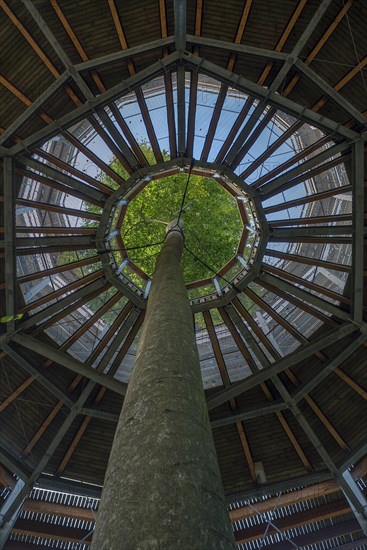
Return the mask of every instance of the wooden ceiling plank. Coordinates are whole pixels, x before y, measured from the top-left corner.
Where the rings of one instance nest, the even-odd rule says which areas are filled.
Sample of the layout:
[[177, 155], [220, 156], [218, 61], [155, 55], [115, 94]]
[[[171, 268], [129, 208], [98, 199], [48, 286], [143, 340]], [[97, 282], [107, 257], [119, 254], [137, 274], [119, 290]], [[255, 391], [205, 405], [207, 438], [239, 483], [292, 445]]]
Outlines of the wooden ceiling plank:
[[[59, 401], [45, 420], [32, 438], [30, 442], [23, 452], [24, 457], [28, 455], [56, 416], [64, 402]], [[65, 468], [85, 431], [92, 417], [87, 415], [83, 420], [81, 425], [72, 443], [64, 457], [58, 469], [58, 473], [61, 475]], [[118, 293], [117, 296], [112, 297], [105, 305], [100, 308], [92, 318], [95, 322], [118, 301], [116, 298], [121, 299]], [[115, 327], [122, 323], [132, 308], [126, 306], [115, 321]], [[66, 351], [76, 340], [75, 335], [72, 335], [59, 349], [59, 351]], [[82, 375], [77, 375], [68, 387], [69, 392], [74, 391], [82, 379]], [[102, 386], [95, 400], [94, 405], [99, 404], [107, 388]], [[91, 326], [90, 320], [77, 331], [78, 338], [82, 336], [87, 329]], [[106, 333], [106, 337], [103, 340], [103, 346], [96, 346], [100, 349], [106, 346], [114, 331], [111, 330]], [[93, 352], [91, 357], [86, 361], [86, 365], [90, 365], [94, 362]]]
[[[344, 6], [339, 14], [315, 47], [315, 56], [318, 52], [329, 37], [346, 12], [349, 8], [353, 0], [348, 0], [347, 4]], [[266, 151], [247, 168], [241, 175], [241, 177], [247, 177], [275, 151], [281, 144], [277, 145], [277, 142], [274, 142], [267, 151]], [[357, 72], [363, 68], [367, 61], [367, 55], [364, 60], [345, 75], [333, 88], [338, 91], [357, 74]], [[286, 98], [289, 94], [295, 85], [301, 77], [301, 75], [295, 75], [282, 93]], [[323, 97], [316, 102], [312, 108], [312, 110], [317, 111], [329, 100]], [[303, 124], [297, 121], [294, 126], [295, 128], [292, 134]], [[304, 63], [308, 65], [314, 57], [309, 59], [308, 63]]]
[[[0, 0], [0, 5], [8, 16], [24, 37], [52, 74], [55, 78], [59, 78], [61, 74], [51, 61], [46, 55], [24, 26], [7, 5], [4, 0]], [[80, 99], [78, 97], [68, 84], [65, 88], [67, 93], [72, 100], [77, 106], [81, 105]]]
[[288, 493], [284, 493], [279, 496], [274, 497], [261, 501], [255, 503], [256, 511], [253, 506], [247, 505], [229, 511], [229, 515], [232, 522], [243, 520], [261, 514], [265, 514], [273, 511], [275, 507], [279, 509], [287, 506], [291, 506], [298, 503], [323, 497], [332, 494], [339, 493], [341, 490], [334, 480], [330, 480], [292, 491]]
[[354, 479], [360, 479], [366, 476], [367, 474], [367, 455], [366, 455], [355, 465], [351, 473]]
[[[2, 75], [0, 73], [0, 83], [2, 84], [14, 95], [24, 104], [28, 107], [32, 105], [33, 102], [23, 93]], [[43, 112], [41, 110], [38, 115], [48, 124], [52, 123], [53, 119]]]
[[346, 373], [341, 369], [338, 366], [335, 370], [334, 368], [334, 373], [353, 389], [356, 393], [360, 395], [363, 399], [367, 400], [367, 391], [359, 384]]
[[27, 30], [5, 2], [4, 0], [0, 0], [0, 7], [2, 8], [9, 18], [20, 32], [50, 71], [56, 79], [60, 76], [59, 72], [53, 64]]
[[81, 529], [50, 523], [46, 523], [38, 521], [22, 519], [18, 519], [13, 527], [12, 532], [17, 535], [21, 535], [35, 537], [43, 539], [49, 539], [57, 541], [62, 541], [66, 543], [72, 543], [79, 544], [82, 539], [84, 545], [90, 545], [91, 543], [92, 533], [86, 529]]
[[203, 0], [196, 0], [195, 22], [195, 30], [194, 32], [195, 36], [200, 36], [201, 34], [202, 21], [203, 11]]
[[[90, 60], [85, 50], [65, 17], [56, 1], [57, 0], [52, 0], [51, 4], [55, 10], [68, 35], [79, 54], [83, 62]], [[124, 123], [122, 115], [114, 103], [110, 107], [111, 111], [115, 117], [116, 121], [120, 127], [130, 144], [135, 153], [135, 155], [139, 149], [139, 161], [142, 165], [146, 165], [146, 160], [130, 131]], [[103, 93], [106, 89], [97, 71], [92, 69], [91, 74], [98, 88], [99, 92]], [[122, 165], [131, 173], [131, 167], [129, 164], [125, 165], [126, 160], [124, 157], [124, 163], [119, 159]], [[116, 154], [114, 150], [115, 156], [119, 157], [120, 153]], [[109, 148], [114, 143], [110, 141]], [[106, 137], [105, 132], [104, 135]]]
[[[216, 162], [222, 161], [228, 149], [230, 144], [233, 140], [248, 112], [251, 106], [253, 100], [248, 97], [249, 104], [244, 106], [243, 110], [240, 114], [232, 129], [230, 134], [223, 145], [217, 157]], [[275, 51], [281, 51], [282, 48], [294, 26], [300, 15], [307, 0], [300, 0], [300, 1], [281, 36], [275, 49]], [[269, 61], [258, 80], [258, 84], [262, 86], [264, 84], [265, 80], [271, 69], [273, 63]], [[262, 120], [259, 125], [258, 131], [259, 135], [263, 130], [273, 115], [276, 110], [274, 109]], [[244, 145], [243, 149], [239, 155], [238, 161], [242, 159], [253, 143], [248, 139], [248, 144]], [[247, 177], [257, 166], [252, 167], [252, 163], [247, 170], [249, 173], [242, 177]], [[274, 150], [278, 148], [283, 143], [279, 143], [278, 147], [273, 144]], [[270, 152], [266, 151], [265, 154], [270, 155]], [[258, 137], [256, 135], [253, 141]], [[262, 164], [260, 160], [258, 164]]]
[[[354, 0], [347, 0], [338, 14], [319, 40], [305, 60], [304, 62], [307, 66], [314, 60], [316, 56], [330, 37], [344, 16], [350, 8]], [[297, 83], [301, 77], [301, 75], [295, 75], [286, 87], [284, 93], [288, 95]]]
[[21, 456], [25, 458], [31, 453], [34, 447], [48, 427], [53, 421], [64, 404], [64, 401], [59, 400], [52, 410], [47, 416], [22, 452]]
[[[266, 535], [272, 535], [276, 534], [278, 529], [281, 531], [287, 531], [327, 519], [344, 515], [350, 513], [350, 508], [348, 503], [345, 499], [329, 504], [324, 504], [299, 513], [294, 515], [278, 518], [275, 523], [277, 528], [276, 530], [271, 524]], [[261, 522], [261, 524], [235, 532], [236, 544], [243, 544], [263, 537], [265, 524]], [[322, 529], [318, 534], [322, 535]]]
[[[151, 119], [147, 107], [143, 93], [141, 88], [138, 88], [135, 92], [139, 106], [147, 131], [148, 137], [150, 142], [157, 162], [162, 162], [163, 160], [159, 145]], [[116, 6], [115, 0], [108, 0], [109, 6], [120, 43], [122, 49], [127, 49], [128, 45]], [[128, 60], [127, 65], [131, 77], [136, 73], [132, 60]]]
[[[283, 48], [288, 38], [301, 14], [304, 7], [305, 7], [307, 0], [300, 0], [287, 24], [273, 51], [282, 51]], [[273, 65], [273, 62], [268, 62], [266, 66], [262, 72], [258, 82], [261, 85], [263, 85]]]
[[[231, 385], [223, 355], [221, 351], [219, 342], [212, 319], [211, 315], [209, 311], [204, 311], [203, 315], [205, 323], [216, 361], [220, 372], [224, 387], [226, 388]], [[252, 479], [255, 484], [257, 481], [255, 467], [249, 442], [242, 422], [237, 420], [236, 427], [244, 453], [246, 462]], [[237, 409], [237, 404], [235, 398], [228, 401], [233, 412]]]
[[13, 391], [0, 405], [0, 413], [4, 411], [11, 403], [29, 387], [35, 379], [33, 376], [31, 376], [28, 378]]
[[85, 508], [58, 503], [54, 502], [50, 502], [32, 499], [27, 499], [24, 504], [23, 510], [29, 512], [40, 514], [49, 515], [91, 522], [95, 522], [95, 515], [93, 510], [89, 508]]
[[166, 9], [165, 0], [159, 0], [159, 11], [160, 17], [161, 33], [161, 37], [165, 39], [168, 35], [167, 30], [167, 24]]
[[[85, 323], [59, 347], [59, 351], [65, 351], [78, 339], [83, 335], [86, 331], [100, 316], [111, 308], [122, 297], [117, 293]], [[59, 401], [45, 420], [22, 453], [23, 456], [27, 456], [31, 451], [49, 425], [55, 417], [63, 405], [63, 401]], [[17, 397], [34, 381], [34, 377], [30, 377], [5, 401], [11, 400], [8, 403], [4, 402], [0, 407], [0, 413], [2, 407], [4, 408]], [[69, 386], [68, 390], [73, 392], [82, 377], [78, 375]], [[48, 361], [43, 365], [46, 369], [54, 362]]]

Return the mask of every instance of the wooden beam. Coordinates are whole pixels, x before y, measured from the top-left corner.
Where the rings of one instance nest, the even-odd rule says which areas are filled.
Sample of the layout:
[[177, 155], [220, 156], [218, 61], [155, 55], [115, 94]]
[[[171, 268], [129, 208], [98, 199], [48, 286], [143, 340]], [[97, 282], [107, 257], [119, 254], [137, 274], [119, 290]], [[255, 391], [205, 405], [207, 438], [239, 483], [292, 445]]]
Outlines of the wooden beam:
[[319, 285], [306, 280], [285, 271], [285, 270], [276, 268], [267, 264], [262, 263], [262, 267], [263, 271], [265, 271], [284, 279], [288, 280], [309, 289], [346, 304], [350, 306], [350, 298], [337, 293]]
[[[305, 7], [307, 0], [300, 0], [288, 22], [283, 32], [274, 49], [274, 51], [282, 51], [283, 48], [288, 38], [301, 14], [304, 7]], [[268, 62], [261, 75], [258, 82], [261, 85], [263, 85], [273, 65], [273, 62]]]
[[72, 290], [74, 290], [101, 277], [103, 273], [103, 270], [99, 270], [91, 273], [85, 276], [80, 278], [73, 282], [32, 302], [26, 305], [19, 309], [19, 312], [24, 314], [25, 313], [40, 306], [68, 293]]
[[[316, 56], [327, 41], [351, 6], [354, 0], [347, 0], [340, 11], [329, 26], [320, 39], [311, 51], [306, 58], [304, 62], [307, 66], [314, 60]], [[286, 87], [284, 92], [287, 96], [297, 83], [301, 77], [301, 75], [294, 75]]]
[[41, 271], [40, 271], [19, 277], [17, 281], [19, 285], [30, 281], [49, 276], [63, 272], [72, 270], [76, 269], [80, 269], [85, 266], [94, 264], [100, 261], [100, 256], [93, 256], [86, 259], [78, 260], [74, 262], [65, 263], [65, 264]]
[[[0, 73], [0, 83], [2, 84], [14, 95], [24, 104], [28, 107], [29, 106], [33, 103], [29, 98], [16, 87], [2, 75]], [[53, 122], [52, 118], [47, 115], [46, 113], [40, 111], [39, 116], [48, 124], [52, 122]]]
[[347, 384], [357, 393], [364, 399], [367, 400], [367, 390], [366, 390], [352, 378], [346, 373], [341, 369], [338, 366], [335, 370], [334, 368], [334, 373], [338, 376]]
[[[203, 315], [204, 319], [215, 358], [218, 366], [224, 387], [229, 387], [231, 383], [230, 382], [223, 355], [220, 348], [219, 341], [217, 337], [215, 329], [210, 312], [204, 310]], [[249, 442], [242, 421], [236, 422], [236, 427], [244, 453], [246, 462], [252, 479], [255, 484], [257, 481], [255, 467]], [[229, 402], [231, 410], [234, 411], [237, 409], [237, 404], [235, 399], [231, 399]]]
[[326, 190], [318, 193], [314, 193], [306, 196], [299, 199], [295, 199], [291, 201], [282, 202], [273, 206], [267, 207], [264, 210], [265, 214], [271, 213], [282, 210], [289, 209], [294, 207], [312, 202], [317, 202], [326, 198], [332, 197], [341, 194], [348, 193], [352, 191], [352, 185], [345, 185], [343, 186]]
[[305, 501], [324, 497], [325, 496], [331, 494], [339, 493], [341, 489], [334, 480], [330, 480], [303, 488], [261, 501], [254, 503], [253, 506], [245, 505], [239, 508], [236, 508], [229, 511], [229, 515], [232, 522], [246, 519], [261, 514], [265, 514], [274, 510], [274, 508], [278, 509], [284, 507], [293, 505]]
[[360, 479], [366, 476], [367, 474], [367, 455], [361, 459], [354, 467], [354, 468], [351, 473], [354, 479]]
[[18, 519], [15, 524], [14, 528], [12, 530], [13, 533], [19, 535], [26, 535], [35, 537], [39, 537], [42, 539], [49, 539], [72, 543], [78, 543], [82, 540], [84, 545], [90, 545], [92, 537], [92, 533], [87, 529], [81, 529], [39, 521], [24, 519]]
[[[224, 308], [220, 307], [218, 310], [224, 322], [228, 328], [239, 350], [248, 364], [251, 371], [254, 374], [258, 372], [257, 366], [246, 347], [245, 343], [236, 328], [230, 317]], [[274, 411], [282, 427], [306, 470], [311, 471], [312, 467], [308, 459], [298, 441], [281, 411]], [[260, 387], [268, 401], [273, 401], [274, 399], [266, 383], [261, 383]]]
[[14, 488], [16, 484], [16, 480], [8, 470], [1, 464], [0, 465], [0, 485], [5, 488], [13, 489]]
[[[278, 518], [275, 521], [276, 527], [281, 531], [286, 531], [324, 520], [344, 515], [350, 513], [350, 507], [347, 501], [344, 498], [343, 500], [334, 502], [335, 503], [321, 505], [294, 515]], [[243, 544], [263, 537], [265, 528], [267, 526], [266, 522], [254, 526], [239, 530], [235, 532], [236, 544]], [[269, 523], [269, 527], [266, 535], [273, 535], [277, 533], [277, 530]]]

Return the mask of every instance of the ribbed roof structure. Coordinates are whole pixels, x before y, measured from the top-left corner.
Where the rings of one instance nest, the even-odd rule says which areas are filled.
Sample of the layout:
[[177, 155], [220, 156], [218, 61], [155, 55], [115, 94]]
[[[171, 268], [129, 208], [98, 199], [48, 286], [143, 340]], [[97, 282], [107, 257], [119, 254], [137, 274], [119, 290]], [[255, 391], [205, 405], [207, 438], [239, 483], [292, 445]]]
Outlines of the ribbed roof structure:
[[195, 249], [196, 261], [206, 265], [206, 278], [187, 281], [214, 439], [238, 548], [363, 548], [367, 541], [366, 499], [367, 337], [366, 190], [367, 84], [367, 6], [363, 0], [226, 0], [132, 0], [122, 3], [115, 0], [0, 0], [0, 122], [1, 298], [0, 375], [2, 519], [0, 544], [9, 549], [56, 548], [86, 548], [90, 543], [100, 493], [117, 422], [130, 377], [152, 277], [133, 260], [123, 237], [129, 204], [154, 180], [179, 173], [210, 177], [230, 195], [242, 223], [237, 248], [225, 265], [217, 265], [209, 231], [202, 232], [202, 218], [192, 230], [205, 234]]

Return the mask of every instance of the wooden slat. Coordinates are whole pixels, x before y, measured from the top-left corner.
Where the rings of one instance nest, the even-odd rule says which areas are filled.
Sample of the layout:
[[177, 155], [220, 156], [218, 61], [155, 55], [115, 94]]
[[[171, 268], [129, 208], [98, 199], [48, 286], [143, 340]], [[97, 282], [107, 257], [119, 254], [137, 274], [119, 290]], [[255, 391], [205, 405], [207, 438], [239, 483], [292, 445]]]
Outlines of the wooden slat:
[[[287, 531], [291, 529], [295, 529], [308, 524], [317, 522], [350, 513], [350, 508], [348, 503], [345, 499], [331, 504], [325, 504], [300, 513], [282, 518], [277, 518], [275, 523], [278, 529], [282, 531]], [[241, 530], [235, 532], [235, 538], [237, 543], [243, 544], [250, 541], [255, 540], [263, 536], [266, 525], [264, 523]], [[273, 535], [277, 532], [272, 525], [270, 525], [266, 535]]]
[[[255, 374], [259, 371], [238, 331], [224, 308], [217, 308], [224, 322], [228, 328], [239, 350], [249, 366], [252, 373]], [[310, 471], [312, 470], [312, 466], [285, 418], [282, 412], [276, 411], [275, 413], [280, 423], [306, 470]], [[259, 384], [265, 396], [270, 402], [274, 400], [272, 395], [266, 383]]]
[[[203, 314], [204, 319], [216, 361], [220, 372], [224, 387], [227, 388], [230, 386], [230, 381], [226, 367], [223, 355], [221, 351], [218, 339], [216, 334], [214, 325], [209, 311], [204, 311]], [[249, 442], [242, 422], [236, 422], [236, 427], [244, 453], [246, 461], [252, 480], [256, 483], [256, 476], [255, 467]], [[231, 399], [229, 403], [232, 411], [237, 410], [237, 404], [235, 399]]]
[[[306, 58], [304, 62], [307, 66], [314, 60], [316, 56], [327, 41], [351, 6], [354, 0], [348, 0], [344, 4], [342, 8], [328, 28], [314, 47], [310, 53]], [[295, 75], [291, 80], [285, 89], [284, 93], [288, 95], [297, 83], [301, 77], [301, 75]]]
[[72, 290], [74, 290], [101, 277], [103, 274], [103, 270], [98, 270], [87, 275], [61, 288], [42, 297], [37, 300], [33, 301], [19, 309], [19, 313], [25, 313], [59, 297], [70, 292]]
[[254, 507], [246, 505], [229, 511], [229, 516], [232, 522], [246, 519], [257, 515], [258, 514], [264, 514], [270, 512], [275, 508], [279, 509], [286, 506], [291, 506], [300, 502], [320, 498], [327, 495], [340, 492], [340, 488], [334, 480], [330, 480], [300, 489], [261, 501], [255, 503], [256, 510], [255, 512]]
[[16, 480], [6, 468], [1, 464], [0, 465], [0, 485], [5, 488], [13, 489], [16, 483]]

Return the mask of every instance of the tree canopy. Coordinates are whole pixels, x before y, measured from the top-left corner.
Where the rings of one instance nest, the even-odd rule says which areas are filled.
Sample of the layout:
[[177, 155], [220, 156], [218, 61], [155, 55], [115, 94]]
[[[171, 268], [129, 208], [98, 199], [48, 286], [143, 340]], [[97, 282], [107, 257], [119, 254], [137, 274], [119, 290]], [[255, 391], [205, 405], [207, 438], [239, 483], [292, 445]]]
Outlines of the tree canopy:
[[[242, 229], [242, 225], [235, 199], [213, 179], [192, 174], [180, 173], [150, 181], [142, 191], [129, 203], [120, 234], [128, 251], [128, 257], [151, 277], [154, 272], [155, 260], [163, 244], [141, 248], [154, 243], [163, 243], [167, 224], [180, 216], [184, 222], [185, 248], [182, 260], [184, 278], [186, 283], [214, 276], [236, 253]], [[125, 170], [115, 158], [110, 164], [116, 172], [126, 177]], [[112, 186], [110, 177], [102, 174], [101, 179], [107, 185]], [[148, 159], [152, 153], [145, 145], [144, 152]], [[181, 215], [180, 213], [186, 189], [186, 193]]]

